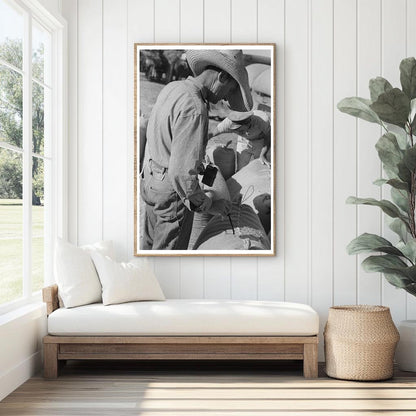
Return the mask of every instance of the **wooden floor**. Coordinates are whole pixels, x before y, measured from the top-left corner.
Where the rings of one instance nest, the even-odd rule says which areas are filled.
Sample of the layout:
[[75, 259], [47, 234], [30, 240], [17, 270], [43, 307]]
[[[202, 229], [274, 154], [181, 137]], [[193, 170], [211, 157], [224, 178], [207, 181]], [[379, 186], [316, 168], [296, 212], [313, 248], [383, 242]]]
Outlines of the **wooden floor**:
[[179, 363], [83, 362], [70, 362], [57, 380], [44, 380], [41, 376], [33, 377], [0, 403], [0, 415], [63, 416], [116, 415], [182, 416], [213, 415], [221, 416], [318, 415], [354, 416], [367, 415], [416, 415], [416, 374], [396, 372], [392, 380], [381, 382], [352, 382], [328, 379], [320, 365], [320, 377], [315, 380], [304, 380], [300, 363], [276, 364], [251, 362], [239, 363]]

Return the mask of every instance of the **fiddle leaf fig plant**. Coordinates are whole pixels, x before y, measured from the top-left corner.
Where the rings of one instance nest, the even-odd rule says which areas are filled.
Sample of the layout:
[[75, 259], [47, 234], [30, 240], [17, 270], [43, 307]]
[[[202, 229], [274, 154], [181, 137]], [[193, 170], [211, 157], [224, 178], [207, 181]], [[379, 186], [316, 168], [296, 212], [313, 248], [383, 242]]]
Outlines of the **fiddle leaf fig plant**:
[[412, 57], [403, 60], [400, 64], [400, 77], [401, 89], [393, 87], [386, 79], [379, 77], [369, 80], [370, 98], [350, 97], [341, 100], [337, 106], [340, 111], [361, 119], [378, 124], [382, 127], [383, 133], [375, 146], [383, 167], [385, 178], [378, 179], [373, 183], [378, 186], [390, 186], [391, 200], [367, 198], [349, 197], [347, 203], [373, 206], [378, 207], [390, 218], [389, 227], [398, 237], [399, 243], [393, 244], [385, 238], [374, 234], [365, 233], [352, 240], [347, 247], [348, 254], [373, 253], [362, 262], [363, 269], [368, 272], [381, 272], [389, 283], [416, 296], [416, 222], [415, 217], [416, 197], [416, 59]]

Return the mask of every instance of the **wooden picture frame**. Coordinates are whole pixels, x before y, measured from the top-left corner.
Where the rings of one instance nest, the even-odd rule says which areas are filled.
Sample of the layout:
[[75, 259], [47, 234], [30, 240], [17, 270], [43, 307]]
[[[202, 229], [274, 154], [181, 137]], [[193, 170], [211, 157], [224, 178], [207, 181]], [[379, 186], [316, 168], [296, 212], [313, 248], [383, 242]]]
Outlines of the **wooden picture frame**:
[[[276, 252], [276, 73], [275, 44], [147, 44], [135, 43], [134, 48], [134, 251], [134, 256], [274, 256]], [[217, 171], [213, 188], [201, 184], [202, 175], [196, 175], [205, 194], [220, 199], [214, 189], [219, 183], [228, 190], [232, 201], [230, 215], [211, 215], [216, 210], [194, 214], [191, 235], [180, 244], [176, 242], [170, 246], [165, 242], [167, 233], [156, 232], [161, 229], [157, 224], [154, 207], [148, 197], [149, 189], [153, 189], [148, 178], [169, 181], [174, 168], [168, 168], [169, 159], [158, 155], [149, 157], [150, 149], [158, 148], [154, 143], [162, 138], [169, 143], [173, 142], [174, 137], [167, 138], [157, 130], [160, 123], [167, 123], [171, 127], [172, 122], [162, 115], [161, 109], [172, 104], [166, 100], [167, 92], [161, 93], [163, 89], [182, 88], [182, 83], [170, 84], [177, 81], [194, 82], [195, 77], [188, 63], [187, 52], [198, 56], [204, 54], [238, 55], [244, 62], [254, 111], [249, 113], [232, 112], [226, 100], [208, 104], [208, 134], [220, 133], [206, 140], [205, 161], [209, 161]], [[246, 90], [241, 80], [236, 84], [242, 96]], [[177, 194], [177, 204], [187, 205], [187, 200]], [[225, 118], [233, 119], [222, 124], [219, 129], [214, 128]], [[185, 230], [186, 219], [178, 229]], [[201, 98], [207, 102], [211, 99], [206, 95]], [[228, 126], [226, 133], [223, 126]], [[185, 153], [189, 146], [184, 146]]]

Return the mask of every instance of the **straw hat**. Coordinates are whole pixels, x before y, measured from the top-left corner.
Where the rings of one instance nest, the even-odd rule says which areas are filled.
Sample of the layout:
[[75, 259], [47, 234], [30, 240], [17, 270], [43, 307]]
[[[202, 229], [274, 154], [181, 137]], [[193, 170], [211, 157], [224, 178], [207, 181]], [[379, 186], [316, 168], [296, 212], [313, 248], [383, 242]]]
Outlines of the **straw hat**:
[[186, 52], [188, 64], [195, 76], [200, 75], [207, 66], [214, 66], [219, 68], [226, 72], [236, 80], [240, 88], [228, 96], [227, 100], [232, 110], [241, 111], [247, 111], [251, 110], [253, 104], [249, 86], [248, 75], [244, 63], [243, 54], [241, 50], [222, 50], [199, 49], [195, 50], [189, 50]]
[[227, 117], [231, 123], [228, 123], [228, 128], [232, 130], [236, 130], [240, 128], [244, 125], [245, 125], [249, 124], [251, 116], [253, 115], [253, 111], [244, 112], [232, 111], [227, 115]]
[[232, 122], [236, 122], [242, 124], [246, 121], [254, 114], [253, 111], [241, 112], [236, 111], [232, 111], [228, 114], [227, 118], [229, 118]]

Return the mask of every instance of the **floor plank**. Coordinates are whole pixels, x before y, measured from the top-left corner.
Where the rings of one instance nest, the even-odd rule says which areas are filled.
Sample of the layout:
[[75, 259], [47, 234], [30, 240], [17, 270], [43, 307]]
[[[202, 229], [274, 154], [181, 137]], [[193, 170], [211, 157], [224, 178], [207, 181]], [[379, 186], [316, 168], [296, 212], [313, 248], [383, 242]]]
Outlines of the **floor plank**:
[[396, 371], [393, 379], [380, 382], [360, 382], [336, 380], [327, 377], [321, 364], [318, 379], [308, 381], [302, 377], [302, 363], [268, 363], [260, 362], [242, 363], [216, 362], [212, 363], [152, 362], [74, 362], [67, 364], [58, 380], [45, 380], [39, 375], [30, 379], [0, 403], [0, 415], [15, 416], [62, 416], [107, 416], [111, 415], [130, 416], [134, 415], [149, 416], [216, 415], [220, 416], [277, 415], [303, 416], [332, 415], [341, 416], [400, 415], [416, 415], [416, 374]]

